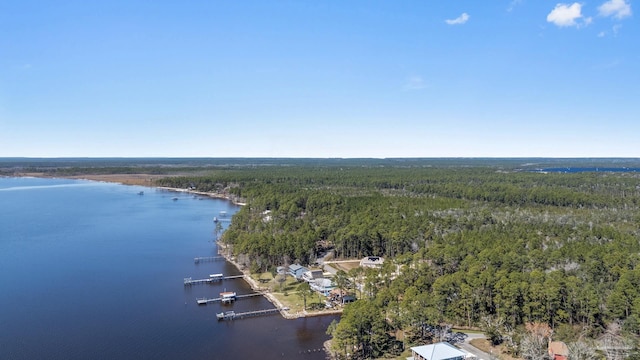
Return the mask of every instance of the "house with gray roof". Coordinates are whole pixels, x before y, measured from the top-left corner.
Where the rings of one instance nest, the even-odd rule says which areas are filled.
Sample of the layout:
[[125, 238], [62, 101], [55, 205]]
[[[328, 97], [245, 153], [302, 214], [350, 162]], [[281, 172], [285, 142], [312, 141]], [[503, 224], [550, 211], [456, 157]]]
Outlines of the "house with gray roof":
[[303, 274], [310, 270], [300, 265], [294, 264], [289, 266], [289, 274], [297, 279], [302, 279]]
[[412, 353], [412, 357], [407, 358], [407, 360], [465, 360], [469, 354], [445, 342], [441, 342], [433, 344], [420, 346], [411, 348]]

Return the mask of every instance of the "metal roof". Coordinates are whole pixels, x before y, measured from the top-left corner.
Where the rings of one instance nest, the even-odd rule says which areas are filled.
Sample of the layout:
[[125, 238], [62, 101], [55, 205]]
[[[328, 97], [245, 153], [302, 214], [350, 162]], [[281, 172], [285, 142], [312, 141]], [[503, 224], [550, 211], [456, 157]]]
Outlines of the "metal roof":
[[427, 360], [439, 360], [456, 359], [461, 357], [464, 358], [467, 354], [466, 352], [462, 351], [446, 342], [435, 343], [435, 344], [412, 347], [411, 350]]

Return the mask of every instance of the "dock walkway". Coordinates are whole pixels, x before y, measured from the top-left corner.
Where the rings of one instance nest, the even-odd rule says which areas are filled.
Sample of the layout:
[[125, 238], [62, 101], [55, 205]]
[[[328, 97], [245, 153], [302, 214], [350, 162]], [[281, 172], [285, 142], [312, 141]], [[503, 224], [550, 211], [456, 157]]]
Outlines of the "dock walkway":
[[237, 313], [233, 312], [229, 312], [217, 314], [218, 320], [230, 320], [241, 319], [246, 317], [250, 317], [259, 316], [277, 313], [283, 311], [289, 310], [289, 307], [283, 307], [281, 308], [277, 308], [253, 311]]
[[194, 259], [194, 263], [197, 264], [201, 262], [208, 262], [217, 261], [221, 261], [225, 259], [223, 256], [213, 256], [211, 257], [195, 257]]
[[[221, 296], [217, 298], [197, 298], [196, 300], [198, 305], [205, 305], [209, 303], [218, 302], [222, 301], [222, 300]], [[236, 295], [234, 298], [235, 300], [258, 296], [263, 295], [263, 293], [250, 293], [252, 294]]]
[[244, 278], [244, 275], [231, 275], [233, 276], [219, 277], [212, 277], [204, 279], [192, 279], [191, 277], [185, 278], [184, 279], [184, 285], [186, 286], [202, 284], [208, 283], [212, 283], [224, 280], [230, 280], [235, 279]]

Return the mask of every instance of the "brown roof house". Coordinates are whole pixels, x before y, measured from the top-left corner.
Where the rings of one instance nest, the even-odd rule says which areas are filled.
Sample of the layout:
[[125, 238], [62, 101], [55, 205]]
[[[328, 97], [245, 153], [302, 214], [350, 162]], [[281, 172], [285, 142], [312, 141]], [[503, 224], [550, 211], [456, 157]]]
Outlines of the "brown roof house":
[[569, 351], [567, 346], [564, 342], [560, 341], [552, 341], [551, 343], [550, 341], [548, 348], [548, 352], [550, 356], [553, 360], [567, 360], [569, 355]]

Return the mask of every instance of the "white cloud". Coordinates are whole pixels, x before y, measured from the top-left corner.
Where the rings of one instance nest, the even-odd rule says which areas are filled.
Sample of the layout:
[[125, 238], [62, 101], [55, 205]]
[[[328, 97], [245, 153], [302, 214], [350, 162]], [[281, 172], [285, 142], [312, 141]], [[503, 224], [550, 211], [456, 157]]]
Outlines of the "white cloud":
[[516, 6], [520, 5], [523, 1], [524, 0], [512, 0], [509, 5], [507, 9], [508, 12], [512, 12]]
[[423, 89], [427, 86], [424, 80], [421, 76], [412, 76], [407, 79], [403, 88], [403, 89], [407, 91], [412, 90], [419, 90]]
[[612, 26], [612, 30], [614, 34], [614, 36], [618, 36], [617, 35], [619, 31], [622, 27], [623, 26], [619, 24]]
[[578, 3], [574, 3], [570, 5], [560, 3], [549, 13], [547, 17], [547, 21], [552, 23], [559, 27], [578, 26], [580, 25], [575, 20], [582, 18], [581, 9], [582, 5]]
[[[617, 25], [613, 25], [611, 30], [611, 34], [615, 37], [617, 36], [622, 26], [621, 24], [615, 24]], [[598, 37], [604, 37], [609, 35], [609, 32], [607, 31], [601, 31], [598, 35]]]
[[609, 0], [604, 3], [598, 7], [599, 15], [606, 17], [610, 17], [611, 16], [618, 19], [621, 19], [625, 17], [631, 16], [632, 12], [630, 3], [627, 2], [627, 0]]
[[469, 19], [470, 17], [467, 13], [463, 13], [457, 18], [453, 19], [449, 19], [445, 20], [446, 23], [450, 25], [457, 25], [466, 23]]

